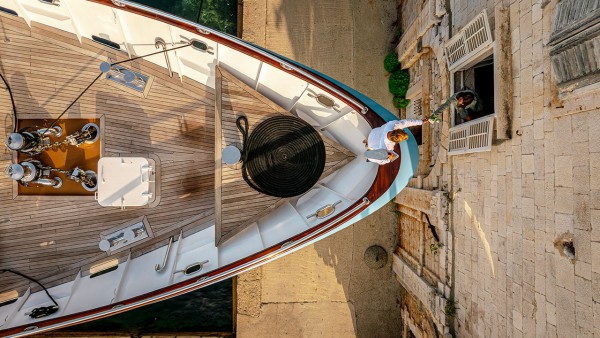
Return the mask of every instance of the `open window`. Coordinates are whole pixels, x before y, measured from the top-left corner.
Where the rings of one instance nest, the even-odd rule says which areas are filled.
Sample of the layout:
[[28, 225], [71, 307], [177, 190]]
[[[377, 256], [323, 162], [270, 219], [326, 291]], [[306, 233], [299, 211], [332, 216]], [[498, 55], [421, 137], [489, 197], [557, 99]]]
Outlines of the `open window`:
[[[494, 58], [494, 43], [485, 9], [471, 21], [446, 44], [445, 49], [448, 66], [451, 73], [451, 84], [452, 94], [465, 93], [460, 95], [466, 103], [468, 109], [455, 109], [452, 105], [451, 116], [451, 128], [449, 132], [449, 142], [448, 149], [450, 155], [486, 151], [490, 151], [492, 144], [493, 125], [495, 114], [494, 107], [496, 84]], [[473, 92], [477, 94], [469, 94]]]

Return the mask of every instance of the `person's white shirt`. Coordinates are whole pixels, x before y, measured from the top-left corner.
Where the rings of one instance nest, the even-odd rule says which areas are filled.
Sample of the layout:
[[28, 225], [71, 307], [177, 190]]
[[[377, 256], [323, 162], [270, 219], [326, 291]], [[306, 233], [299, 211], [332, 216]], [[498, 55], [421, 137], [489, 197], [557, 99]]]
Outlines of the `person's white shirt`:
[[[371, 150], [383, 149], [394, 155], [394, 160], [398, 157], [393, 150], [396, 143], [388, 139], [387, 136], [388, 132], [393, 130], [402, 129], [414, 126], [422, 125], [424, 121], [417, 119], [405, 119], [403, 120], [396, 120], [388, 122], [382, 126], [377, 128], [374, 128], [369, 135], [367, 141], [367, 147]], [[367, 157], [368, 161], [380, 164], [385, 164], [390, 162], [390, 159], [383, 160]]]

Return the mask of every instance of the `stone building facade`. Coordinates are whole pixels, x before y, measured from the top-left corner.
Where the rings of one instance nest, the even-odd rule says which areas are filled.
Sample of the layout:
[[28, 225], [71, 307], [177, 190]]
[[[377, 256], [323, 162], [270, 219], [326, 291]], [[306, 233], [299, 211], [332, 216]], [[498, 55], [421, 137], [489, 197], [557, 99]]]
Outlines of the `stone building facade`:
[[465, 88], [476, 90], [483, 104], [483, 111], [464, 117], [449, 109], [444, 110], [442, 123], [423, 127], [420, 164], [411, 185], [396, 198], [400, 215], [400, 239], [394, 258], [394, 271], [408, 295], [403, 300], [404, 336], [430, 336], [433, 328], [437, 335], [493, 337], [515, 336], [562, 337], [600, 335], [600, 129], [593, 123], [600, 115], [600, 2], [593, 0], [403, 0], [400, 5], [402, 37], [397, 49], [402, 67], [410, 71], [411, 83], [407, 96], [412, 102], [402, 113], [403, 117], [421, 117], [436, 109], [451, 95]]

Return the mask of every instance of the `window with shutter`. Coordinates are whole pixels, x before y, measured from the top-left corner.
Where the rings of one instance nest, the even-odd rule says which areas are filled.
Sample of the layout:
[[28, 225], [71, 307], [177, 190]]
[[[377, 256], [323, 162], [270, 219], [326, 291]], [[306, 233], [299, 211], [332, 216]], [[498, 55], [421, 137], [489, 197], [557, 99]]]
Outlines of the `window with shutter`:
[[491, 115], [465, 123], [451, 129], [449, 133], [449, 154], [452, 155], [477, 152], [490, 151], [492, 146], [493, 124], [495, 116]]
[[492, 45], [493, 40], [486, 11], [484, 10], [471, 21], [450, 40], [444, 47], [449, 70], [452, 71], [463, 67], [474, 59], [480, 54], [486, 51]]
[[556, 81], [560, 85], [580, 87], [600, 81], [600, 39], [600, 0], [563, 0], [556, 5], [553, 18], [552, 31], [549, 43], [551, 47], [550, 55]]

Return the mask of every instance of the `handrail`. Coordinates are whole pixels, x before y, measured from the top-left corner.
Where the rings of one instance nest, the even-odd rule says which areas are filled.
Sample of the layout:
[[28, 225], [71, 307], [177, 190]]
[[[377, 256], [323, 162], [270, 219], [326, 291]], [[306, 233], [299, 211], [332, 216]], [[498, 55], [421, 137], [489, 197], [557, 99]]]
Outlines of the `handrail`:
[[118, 7], [130, 7], [160, 16], [164, 17], [177, 22], [195, 27], [200, 34], [207, 35], [214, 35], [227, 40], [238, 43], [242, 43], [245, 47], [260, 55], [269, 59], [279, 64], [283, 68], [287, 70], [296, 72], [320, 84], [356, 106], [362, 114], [366, 114], [368, 110], [367, 106], [356, 100], [325, 82], [321, 81], [312, 74], [298, 67], [291, 65], [284, 60], [280, 59], [258, 47], [239, 38], [199, 24], [179, 17], [172, 14], [161, 11], [151, 7], [125, 0], [119, 0], [118, 3], [119, 3]]
[[166, 266], [170, 251], [173, 241], [174, 237], [172, 236], [170, 236], [169, 241], [165, 255], [163, 260], [162, 267], [160, 264], [156, 264], [155, 267], [155, 271], [157, 272], [161, 272]]
[[173, 72], [171, 66], [170, 61], [167, 50], [166, 46], [166, 42], [162, 39], [160, 38], [156, 38], [155, 44], [155, 48], [158, 49], [161, 47], [163, 48], [166, 64], [169, 72], [169, 76], [172, 77], [173, 77]]

